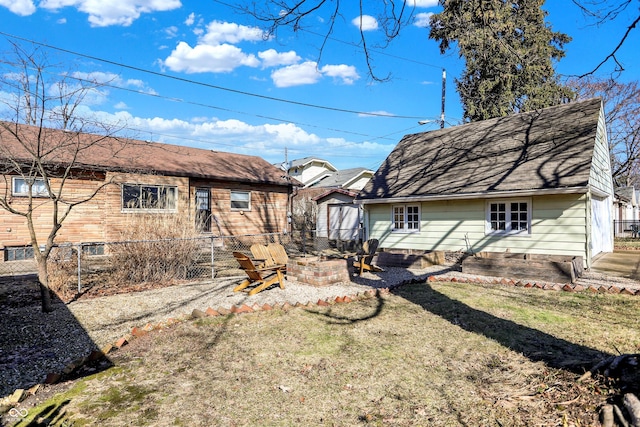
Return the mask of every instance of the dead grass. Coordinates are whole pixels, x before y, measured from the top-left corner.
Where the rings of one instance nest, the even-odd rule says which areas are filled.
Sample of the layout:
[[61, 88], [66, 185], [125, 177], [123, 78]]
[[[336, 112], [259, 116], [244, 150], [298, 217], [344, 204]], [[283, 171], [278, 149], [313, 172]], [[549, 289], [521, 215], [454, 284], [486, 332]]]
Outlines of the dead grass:
[[137, 339], [113, 355], [114, 368], [81, 380], [60, 395], [31, 409], [22, 425], [26, 425], [46, 409], [59, 408], [54, 425], [154, 425], [209, 425], [228, 426], [265, 425], [496, 426], [584, 426], [597, 424], [597, 408], [614, 392], [593, 380], [580, 384], [575, 381], [584, 368], [606, 354], [640, 350], [640, 298], [617, 295], [559, 293], [521, 288], [459, 284], [414, 284], [398, 289], [394, 294], [323, 308], [266, 311], [236, 316], [208, 318], [185, 323]]
[[615, 250], [640, 250], [640, 239], [636, 238], [615, 238], [614, 244]]

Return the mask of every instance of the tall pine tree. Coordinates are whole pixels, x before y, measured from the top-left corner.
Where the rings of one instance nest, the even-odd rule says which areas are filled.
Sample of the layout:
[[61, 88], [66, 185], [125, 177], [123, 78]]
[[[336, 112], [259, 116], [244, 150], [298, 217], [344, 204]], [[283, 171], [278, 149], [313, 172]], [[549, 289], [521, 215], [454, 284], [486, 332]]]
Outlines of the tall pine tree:
[[542, 10], [543, 0], [441, 0], [444, 11], [431, 17], [430, 38], [437, 40], [443, 54], [455, 44], [467, 64], [462, 77], [456, 80], [457, 89], [463, 103], [465, 119], [475, 121], [556, 105], [575, 96], [571, 89], [561, 84], [555, 75], [554, 62], [564, 57], [563, 45], [571, 40], [569, 36], [552, 30], [545, 22], [546, 12]]

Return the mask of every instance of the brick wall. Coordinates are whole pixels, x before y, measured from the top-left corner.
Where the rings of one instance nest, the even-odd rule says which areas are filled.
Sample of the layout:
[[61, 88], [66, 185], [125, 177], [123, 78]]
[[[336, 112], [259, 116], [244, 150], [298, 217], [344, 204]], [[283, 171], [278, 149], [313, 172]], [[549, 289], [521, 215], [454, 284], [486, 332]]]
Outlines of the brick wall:
[[[267, 185], [250, 185], [239, 183], [217, 182], [207, 182], [192, 180], [192, 200], [194, 197], [196, 188], [209, 188], [211, 193], [211, 206], [212, 214], [217, 220], [223, 235], [235, 235], [273, 233], [281, 233], [287, 229], [288, 192], [286, 187]], [[250, 210], [231, 210], [231, 194], [232, 190], [250, 192]], [[212, 232], [217, 235], [218, 231], [215, 221], [212, 221]]]
[[[184, 215], [192, 219], [195, 227], [195, 188], [210, 188], [212, 198], [212, 213], [218, 219], [223, 234], [256, 234], [282, 232], [287, 228], [288, 192], [286, 187], [271, 185], [248, 185], [240, 183], [215, 182], [178, 177], [138, 174], [109, 173], [103, 178], [69, 180], [65, 183], [64, 194], [70, 200], [77, 200], [90, 194], [108, 182], [114, 182], [101, 188], [95, 198], [73, 208], [68, 218], [64, 221], [56, 239], [57, 243], [68, 242], [115, 241], [120, 240], [120, 233], [126, 228], [131, 217], [142, 212], [127, 212], [122, 209], [121, 183], [129, 183], [174, 186], [178, 188], [178, 201], [175, 215]], [[0, 209], [0, 247], [25, 245], [29, 243], [29, 234], [25, 218]], [[38, 240], [43, 243], [51, 229], [52, 219], [52, 201], [48, 198], [35, 198], [34, 219]], [[251, 209], [246, 211], [233, 211], [230, 205], [230, 193], [231, 189], [251, 192]], [[26, 197], [12, 197], [9, 202], [17, 209], [25, 209], [27, 201]], [[214, 222], [211, 230], [217, 234], [218, 230]], [[55, 188], [60, 183], [52, 180], [51, 185]]]

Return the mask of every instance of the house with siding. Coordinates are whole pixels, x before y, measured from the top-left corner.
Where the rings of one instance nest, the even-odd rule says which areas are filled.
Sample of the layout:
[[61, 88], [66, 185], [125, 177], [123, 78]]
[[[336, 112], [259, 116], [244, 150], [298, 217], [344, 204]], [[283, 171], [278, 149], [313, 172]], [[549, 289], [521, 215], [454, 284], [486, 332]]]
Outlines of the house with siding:
[[[79, 150], [57, 148], [53, 156], [44, 156], [45, 167], [52, 171], [72, 165], [71, 178], [64, 184], [62, 196], [67, 201], [79, 200], [96, 191], [97, 195], [89, 201], [74, 207], [58, 233], [56, 243], [102, 242], [117, 241], [132, 215], [147, 214], [180, 215], [191, 219], [202, 233], [233, 235], [286, 232], [289, 226], [287, 215], [290, 210], [292, 188], [299, 183], [286, 177], [283, 171], [258, 157], [167, 144], [46, 129], [38, 136], [39, 128], [4, 122], [0, 129], [0, 165], [6, 165], [0, 172], [0, 195], [10, 207], [23, 208], [28, 202], [28, 180], [32, 181], [35, 206], [33, 212], [39, 241], [44, 241], [51, 228], [52, 205], [41, 178], [26, 175], [6, 166], [8, 159], [23, 162], [27, 171], [30, 157], [13, 134], [19, 134], [22, 141], [39, 140], [52, 147], [83, 147]], [[21, 258], [30, 241], [25, 219], [0, 208], [0, 261]], [[60, 182], [52, 172], [51, 189], [59, 188]]]
[[613, 251], [613, 187], [604, 114], [601, 99], [592, 99], [519, 114], [406, 136], [400, 141], [356, 199], [365, 209], [364, 224], [368, 237], [378, 239], [382, 249], [419, 252], [423, 251], [504, 252], [582, 257], [584, 267], [589, 268], [597, 254]]
[[355, 196], [372, 178], [374, 171], [363, 167], [357, 167], [339, 170], [326, 160], [314, 157], [307, 157], [294, 160], [284, 166], [290, 176], [301, 182], [304, 187], [296, 191], [294, 198], [294, 215], [301, 216], [306, 215], [314, 217], [315, 223], [308, 225], [315, 229], [317, 237], [326, 238], [330, 240], [337, 240], [354, 241], [361, 237], [359, 231], [362, 218], [362, 210], [360, 206], [354, 203]]

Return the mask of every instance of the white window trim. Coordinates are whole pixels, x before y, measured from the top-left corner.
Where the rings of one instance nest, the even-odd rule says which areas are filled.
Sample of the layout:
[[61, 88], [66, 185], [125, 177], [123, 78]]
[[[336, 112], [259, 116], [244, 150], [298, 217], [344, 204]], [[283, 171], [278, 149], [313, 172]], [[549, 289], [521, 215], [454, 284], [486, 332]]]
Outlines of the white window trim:
[[[28, 179], [22, 176], [13, 176], [12, 179], [12, 195], [19, 197], [28, 197], [29, 195], [28, 191], [22, 192], [16, 191], [16, 181], [21, 180], [26, 183]], [[45, 185], [43, 191], [37, 191], [33, 185], [32, 187], [32, 197], [50, 197]], [[36, 182], [40, 182], [44, 185], [44, 178], [32, 178], [35, 184]]]
[[[177, 186], [158, 184], [125, 183], [120, 186], [121, 188], [121, 193], [120, 197], [121, 203], [121, 211], [129, 213], [141, 212], [148, 213], [175, 213], [177, 212], [179, 196], [178, 195], [178, 190]], [[173, 188], [175, 195], [175, 199], [174, 208], [167, 208], [161, 209], [149, 208], [129, 207], [125, 206], [124, 201], [124, 190], [125, 186], [153, 187], [162, 188], [166, 189]]]
[[[231, 211], [242, 212], [247, 212], [251, 211], [251, 200], [252, 196], [251, 191], [237, 190], [230, 190], [230, 207]], [[232, 207], [233, 199], [233, 194], [235, 193], [242, 193], [247, 195], [248, 197], [248, 207], [246, 208], [236, 208]]]
[[[396, 204], [391, 206], [391, 229], [392, 233], [403, 233], [407, 234], [420, 232], [421, 226], [421, 204]], [[418, 228], [414, 229], [408, 229], [408, 207], [418, 207]], [[395, 223], [394, 212], [396, 207], [401, 207], [405, 210], [403, 211], [404, 219], [403, 217], [404, 228], [395, 228]]]
[[[490, 235], [502, 235], [525, 236], [531, 236], [532, 212], [532, 198], [519, 198], [517, 199], [493, 199], [487, 200], [485, 207], [485, 234]], [[527, 203], [527, 230], [512, 230], [511, 223], [511, 210], [510, 203]], [[490, 207], [492, 203], [504, 203], [506, 206], [505, 218], [506, 224], [506, 230], [492, 230], [491, 225], [491, 214]]]

